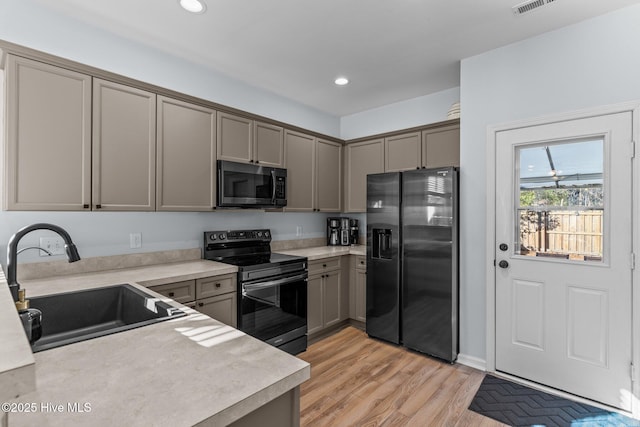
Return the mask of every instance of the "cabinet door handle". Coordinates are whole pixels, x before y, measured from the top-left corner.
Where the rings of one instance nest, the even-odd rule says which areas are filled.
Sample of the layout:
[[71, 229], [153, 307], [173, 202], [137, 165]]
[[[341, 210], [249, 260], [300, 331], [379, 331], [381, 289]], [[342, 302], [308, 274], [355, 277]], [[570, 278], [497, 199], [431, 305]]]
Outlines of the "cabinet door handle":
[[168, 295], [169, 297], [173, 297], [175, 295], [174, 292], [169, 292]]
[[255, 163], [258, 164], [259, 164], [259, 160], [255, 160]]
[[216, 288], [220, 288], [221, 286], [221, 284], [220, 283], [216, 283], [215, 286]]
[[325, 264], [323, 264], [323, 268], [326, 268], [328, 266]]
[[199, 307], [203, 307], [204, 305], [205, 304], [201, 302], [199, 303], [198, 304]]
[[88, 204], [83, 204], [83, 208], [86, 209], [87, 209], [91, 206]]
[[96, 209], [101, 209], [102, 208], [101, 204], [97, 204], [96, 207]]

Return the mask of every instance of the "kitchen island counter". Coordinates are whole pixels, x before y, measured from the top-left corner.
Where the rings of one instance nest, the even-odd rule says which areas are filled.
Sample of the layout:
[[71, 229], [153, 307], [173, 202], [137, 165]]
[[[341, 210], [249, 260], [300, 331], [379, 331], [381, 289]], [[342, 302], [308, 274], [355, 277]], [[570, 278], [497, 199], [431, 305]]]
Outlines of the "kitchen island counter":
[[[223, 426], [237, 421], [281, 396], [290, 399], [293, 408], [290, 418], [294, 426], [298, 420], [298, 386], [310, 377], [309, 364], [209, 317], [156, 294], [160, 298], [187, 312], [187, 316], [28, 355], [35, 359], [36, 389], [10, 401], [14, 405], [8, 416], [8, 427], [40, 425], [47, 426], [91, 425], [96, 426], [126, 425], [131, 426], [165, 425], [180, 426], [204, 425]], [[236, 267], [211, 261], [195, 260], [169, 264], [22, 281], [28, 297], [129, 282], [137, 288], [236, 272]], [[11, 298], [6, 282], [0, 278], [1, 302]], [[16, 346], [21, 348], [28, 344], [23, 334]], [[15, 328], [14, 323], [0, 326], [0, 332], [9, 327]]]

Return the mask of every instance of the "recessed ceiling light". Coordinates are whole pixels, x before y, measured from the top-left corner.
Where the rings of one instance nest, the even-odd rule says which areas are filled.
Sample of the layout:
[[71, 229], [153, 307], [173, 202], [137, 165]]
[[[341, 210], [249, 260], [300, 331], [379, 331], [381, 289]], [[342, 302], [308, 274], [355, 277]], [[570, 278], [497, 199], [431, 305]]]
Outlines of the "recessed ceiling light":
[[201, 14], [205, 12], [206, 6], [204, 2], [200, 0], [179, 0], [179, 3], [182, 8], [189, 12]]
[[349, 83], [349, 80], [345, 77], [339, 77], [335, 79], [334, 83], [341, 86], [345, 85]]

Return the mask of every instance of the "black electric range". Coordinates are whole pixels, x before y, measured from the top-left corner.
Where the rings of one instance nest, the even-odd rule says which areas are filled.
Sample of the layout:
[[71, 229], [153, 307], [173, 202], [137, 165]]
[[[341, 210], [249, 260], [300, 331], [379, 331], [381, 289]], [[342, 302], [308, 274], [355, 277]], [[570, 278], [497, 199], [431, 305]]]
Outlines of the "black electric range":
[[307, 349], [307, 258], [270, 252], [271, 232], [267, 228], [257, 230], [234, 230], [212, 231], [204, 232], [204, 258], [237, 266], [238, 270], [238, 311], [238, 328], [246, 333], [262, 340], [292, 354], [297, 354]]

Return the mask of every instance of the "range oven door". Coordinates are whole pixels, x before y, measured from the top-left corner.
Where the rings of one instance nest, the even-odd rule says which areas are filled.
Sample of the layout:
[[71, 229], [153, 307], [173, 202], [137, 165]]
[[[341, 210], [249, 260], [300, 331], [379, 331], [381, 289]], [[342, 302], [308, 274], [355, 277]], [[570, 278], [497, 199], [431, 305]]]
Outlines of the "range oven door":
[[[252, 282], [245, 282], [240, 285], [241, 296], [238, 301], [238, 328], [244, 332], [270, 344], [295, 354], [306, 349], [307, 315], [307, 271], [285, 276], [267, 279], [262, 279]], [[305, 348], [300, 348], [303, 341]]]
[[268, 167], [252, 164], [246, 164], [219, 160], [217, 164], [218, 170], [218, 184], [217, 203], [219, 207], [281, 207], [286, 206], [286, 181], [287, 173], [286, 169]]

